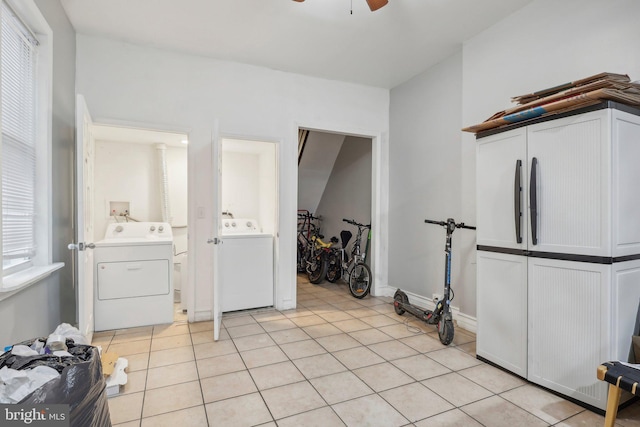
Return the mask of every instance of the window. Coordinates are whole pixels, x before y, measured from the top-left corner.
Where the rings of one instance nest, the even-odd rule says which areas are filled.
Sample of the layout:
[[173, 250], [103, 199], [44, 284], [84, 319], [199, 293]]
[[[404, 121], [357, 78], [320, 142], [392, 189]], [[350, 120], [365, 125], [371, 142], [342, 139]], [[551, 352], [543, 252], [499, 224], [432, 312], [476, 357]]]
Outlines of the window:
[[33, 0], [0, 0], [0, 92], [1, 96], [0, 111], [0, 164], [1, 174], [0, 189], [2, 203], [0, 251], [3, 259], [3, 278], [0, 290], [4, 292], [21, 288], [40, 279], [61, 266], [51, 262], [51, 123], [52, 32]]
[[36, 255], [35, 227], [36, 116], [36, 64], [39, 42], [3, 0], [2, 4], [0, 82], [2, 103], [0, 121], [2, 125], [2, 161], [1, 165], [2, 211], [2, 242], [3, 270], [30, 260]]

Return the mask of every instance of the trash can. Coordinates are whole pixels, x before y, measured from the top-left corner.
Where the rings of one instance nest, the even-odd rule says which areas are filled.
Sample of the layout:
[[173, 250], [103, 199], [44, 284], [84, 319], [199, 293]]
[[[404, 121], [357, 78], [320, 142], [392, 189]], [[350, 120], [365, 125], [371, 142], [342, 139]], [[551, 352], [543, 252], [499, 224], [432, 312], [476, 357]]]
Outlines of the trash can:
[[[59, 372], [60, 376], [49, 381], [29, 394], [17, 403], [21, 405], [60, 404], [69, 404], [69, 416], [70, 426], [84, 427], [93, 426], [103, 427], [111, 425], [106, 392], [99, 352], [97, 348], [89, 345], [75, 344], [73, 339], [66, 338], [67, 352], [71, 355], [61, 356], [47, 354], [28, 356], [19, 356], [11, 353], [11, 349], [0, 355], [0, 369], [4, 367], [17, 370], [31, 369], [40, 366], [47, 366]], [[35, 340], [26, 341], [18, 344], [30, 346], [36, 341], [46, 342], [47, 338], [39, 338]]]

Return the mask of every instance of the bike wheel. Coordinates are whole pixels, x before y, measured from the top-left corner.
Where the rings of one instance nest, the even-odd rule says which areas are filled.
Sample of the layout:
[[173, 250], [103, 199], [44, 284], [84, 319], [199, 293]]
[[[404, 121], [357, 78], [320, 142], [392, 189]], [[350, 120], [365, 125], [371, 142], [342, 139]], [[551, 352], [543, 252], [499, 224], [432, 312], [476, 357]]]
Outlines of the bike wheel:
[[339, 280], [341, 276], [342, 270], [339, 253], [331, 253], [329, 256], [326, 277], [329, 282], [334, 283]]
[[[403, 304], [407, 304], [409, 301], [407, 295], [403, 292], [399, 290], [397, 290], [394, 296], [394, 302], [396, 301]], [[401, 306], [398, 306], [394, 304], [394, 309], [397, 315], [402, 315], [406, 312], [405, 311]]]
[[303, 272], [305, 271], [303, 258], [301, 253], [300, 248], [298, 248], [297, 253], [297, 271], [298, 273]]
[[314, 284], [318, 284], [321, 283], [326, 275], [327, 269], [327, 263], [324, 257], [317, 257], [311, 265], [308, 274], [309, 281]]
[[349, 289], [351, 294], [356, 298], [361, 299], [365, 297], [370, 291], [372, 280], [372, 274], [369, 267], [363, 263], [357, 263], [354, 267], [349, 276]]
[[297, 269], [298, 273], [302, 273], [306, 271], [306, 265], [307, 251], [306, 246], [302, 245], [300, 241], [298, 241], [297, 250]]
[[441, 343], [445, 345], [449, 345], [453, 341], [454, 335], [454, 326], [452, 320], [441, 320], [438, 324], [438, 333]]

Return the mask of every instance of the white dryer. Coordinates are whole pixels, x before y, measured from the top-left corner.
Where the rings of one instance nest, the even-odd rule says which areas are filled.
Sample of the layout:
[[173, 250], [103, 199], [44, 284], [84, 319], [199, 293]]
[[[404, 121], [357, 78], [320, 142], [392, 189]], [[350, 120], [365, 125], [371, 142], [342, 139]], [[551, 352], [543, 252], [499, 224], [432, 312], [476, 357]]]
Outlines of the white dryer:
[[173, 239], [171, 227], [168, 223], [134, 222], [109, 224], [104, 239], [95, 243], [94, 306], [95, 330], [99, 331], [169, 323], [173, 323], [173, 288], [172, 284], [173, 262]]

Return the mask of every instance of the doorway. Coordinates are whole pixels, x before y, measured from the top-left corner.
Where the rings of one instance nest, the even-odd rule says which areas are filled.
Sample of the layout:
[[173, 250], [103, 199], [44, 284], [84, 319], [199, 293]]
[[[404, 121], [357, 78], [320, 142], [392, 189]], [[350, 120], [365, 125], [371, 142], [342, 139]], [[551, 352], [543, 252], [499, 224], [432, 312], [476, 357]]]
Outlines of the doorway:
[[275, 271], [274, 266], [277, 223], [277, 176], [276, 143], [263, 141], [223, 138], [221, 142], [221, 173], [219, 185], [221, 214], [219, 222], [221, 243], [219, 257], [220, 310], [226, 312], [274, 306]]
[[[126, 227], [128, 223], [149, 223], [151, 227], [160, 227], [154, 224], [170, 224], [170, 230], [164, 230], [164, 236], [171, 235], [170, 250], [167, 263], [174, 321], [187, 321], [188, 275], [188, 137], [186, 133], [171, 132], [93, 123], [91, 130], [94, 142], [92, 207], [86, 212], [93, 216], [94, 238], [98, 246], [105, 241], [115, 224]], [[96, 316], [100, 308], [96, 305]]]
[[[298, 187], [298, 211], [302, 216], [307, 213], [320, 218], [314, 221], [326, 243], [333, 236], [339, 237], [342, 230], [350, 231], [355, 238], [358, 229], [342, 220], [349, 219], [362, 224], [372, 224], [373, 167], [373, 142], [372, 138], [306, 129], [299, 130]], [[297, 277], [298, 286], [308, 282], [306, 273], [299, 271]], [[349, 292], [343, 280], [338, 280], [337, 284], [348, 296]], [[363, 251], [368, 247], [366, 234], [362, 237], [361, 246]], [[352, 239], [347, 247], [347, 253], [354, 243]], [[325, 279], [321, 283], [328, 284]]]

